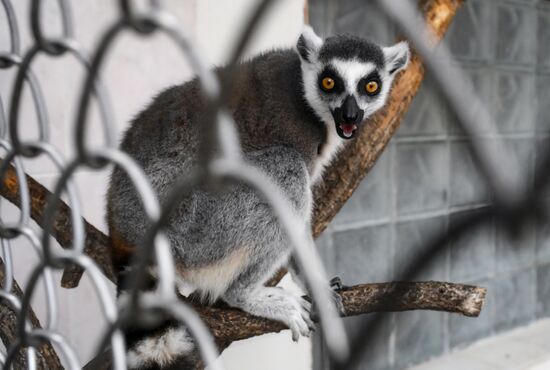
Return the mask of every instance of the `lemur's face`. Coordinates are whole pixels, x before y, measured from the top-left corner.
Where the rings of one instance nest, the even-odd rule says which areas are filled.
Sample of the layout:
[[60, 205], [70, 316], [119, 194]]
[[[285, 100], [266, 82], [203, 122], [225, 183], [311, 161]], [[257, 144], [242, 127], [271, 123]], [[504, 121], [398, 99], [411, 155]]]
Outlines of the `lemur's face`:
[[406, 67], [409, 60], [409, 49], [407, 43], [402, 42], [390, 47], [382, 47], [359, 38], [347, 35], [336, 36], [328, 38], [324, 41], [318, 37], [310, 27], [307, 26], [297, 42], [297, 49], [301, 60], [305, 97], [309, 104], [320, 118], [328, 125], [335, 127], [336, 132], [342, 139], [350, 139], [354, 137], [361, 123], [384, 105], [386, 101], [394, 78], [397, 72]]

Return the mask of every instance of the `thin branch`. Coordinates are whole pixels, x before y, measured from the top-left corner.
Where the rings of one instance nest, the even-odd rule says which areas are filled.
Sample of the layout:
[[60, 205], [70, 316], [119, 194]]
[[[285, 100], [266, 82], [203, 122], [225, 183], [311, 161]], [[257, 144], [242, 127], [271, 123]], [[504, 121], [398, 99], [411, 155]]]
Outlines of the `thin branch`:
[[[0, 323], [2, 323], [0, 330], [0, 338], [7, 349], [18, 340], [19, 335], [16, 323], [18, 314], [10, 304], [5, 300], [0, 300]], [[54, 349], [50, 343], [43, 343], [37, 349], [37, 369], [64, 369]], [[19, 352], [16, 356], [13, 367], [16, 369], [27, 369], [27, 358], [24, 350]], [[31, 308], [27, 314], [33, 329], [40, 329], [41, 325], [37, 317]], [[5, 266], [3, 260], [0, 258], [0, 289], [4, 288], [5, 278]], [[22, 301], [23, 293], [18, 284], [14, 280], [11, 293]]]

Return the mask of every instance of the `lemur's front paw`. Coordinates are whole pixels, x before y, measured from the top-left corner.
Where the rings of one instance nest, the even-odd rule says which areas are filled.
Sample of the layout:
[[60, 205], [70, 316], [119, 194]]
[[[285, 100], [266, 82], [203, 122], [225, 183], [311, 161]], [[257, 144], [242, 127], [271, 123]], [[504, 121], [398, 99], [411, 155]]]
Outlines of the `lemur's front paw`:
[[288, 301], [280, 306], [281, 316], [280, 322], [281, 321], [288, 326], [291, 331], [293, 341], [298, 341], [300, 335], [308, 337], [315, 328], [315, 325], [311, 318], [311, 303], [299, 296], [292, 294], [288, 294]]
[[311, 303], [305, 299], [286, 290], [279, 288], [273, 288], [266, 297], [270, 308], [268, 316], [287, 325], [291, 331], [293, 340], [298, 342], [300, 335], [309, 337], [315, 326], [311, 318]]
[[282, 322], [292, 331], [292, 340], [297, 341], [300, 335], [309, 336], [315, 326], [311, 318], [311, 303], [305, 299], [284, 289], [277, 287], [261, 287], [263, 288], [253, 290], [253, 294], [242, 294], [242, 292], [230, 292], [225, 295], [224, 299], [230, 306], [239, 308], [254, 315]]

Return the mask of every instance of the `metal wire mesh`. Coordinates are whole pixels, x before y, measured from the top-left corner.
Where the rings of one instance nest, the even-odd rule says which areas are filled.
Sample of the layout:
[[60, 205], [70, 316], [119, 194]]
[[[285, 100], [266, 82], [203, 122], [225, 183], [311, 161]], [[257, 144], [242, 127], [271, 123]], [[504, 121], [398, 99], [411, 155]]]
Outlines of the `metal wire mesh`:
[[[213, 112], [204, 146], [221, 149], [222, 159], [203, 158], [204, 171], [184, 179], [176, 185], [170, 198], [178, 199], [190, 192], [193, 184], [203, 181], [218, 181], [224, 178], [234, 178], [247, 183], [258, 190], [273, 208], [296, 248], [295, 254], [302, 267], [312, 289], [312, 293], [319, 301], [320, 315], [326, 319], [326, 329], [337, 334], [331, 345], [341, 352], [346, 351], [343, 328], [330, 304], [329, 292], [319, 283], [325, 279], [319, 257], [315, 252], [312, 238], [296, 225], [300, 224], [281, 191], [258, 171], [241, 161], [232, 119], [225, 111], [222, 96], [223, 88], [198, 54], [184, 30], [179, 28], [178, 22], [155, 1], [149, 1], [147, 12], [139, 13], [130, 1], [119, 1], [121, 17], [105, 31], [92, 58], [88, 58], [74, 37], [69, 3], [63, 0], [58, 3], [63, 26], [61, 36], [52, 40], [46, 37], [40, 27], [41, 1], [32, 1], [30, 20], [34, 43], [24, 55], [20, 55], [19, 32], [16, 17], [9, 0], [1, 2], [8, 17], [11, 36], [11, 51], [1, 54], [2, 68], [18, 68], [9, 113], [9, 130], [3, 127], [4, 138], [1, 142], [7, 152], [1, 171], [4, 176], [11, 161], [15, 163], [18, 176], [23, 207], [18, 224], [3, 226], [3, 257], [7, 266], [6, 282], [1, 294], [18, 312], [19, 339], [9, 349], [3, 361], [5, 367], [10, 368], [17, 352], [26, 346], [29, 367], [36, 367], [34, 346], [45, 340], [55, 344], [68, 367], [76, 369], [80, 366], [74, 351], [66, 340], [56, 332], [57, 308], [50, 271], [77, 264], [88, 272], [94, 285], [105, 316], [111, 326], [105, 336], [104, 343], [109, 343], [113, 354], [113, 366], [118, 369], [126, 368], [124, 342], [120, 327], [124, 321], [144, 316], [149, 312], [163, 311], [183, 322], [193, 336], [206, 363], [214, 370], [222, 367], [215, 360], [218, 355], [213, 339], [196, 313], [176, 297], [174, 266], [168, 242], [160, 230], [166, 225], [170, 208], [161, 209], [157, 198], [143, 172], [131, 158], [117, 149], [114, 143], [113, 122], [105, 92], [97, 77], [110, 47], [123, 30], [130, 29], [140, 34], [161, 32], [169, 36], [185, 55], [196, 73]], [[96, 264], [83, 253], [85, 236], [79, 201], [73, 181], [75, 171], [83, 167], [98, 169], [112, 163], [123, 169], [132, 180], [152, 225], [139, 251], [128, 305], [119, 309], [110, 295], [105, 280]], [[49, 143], [47, 113], [41, 88], [31, 69], [32, 62], [41, 52], [54, 57], [71, 53], [88, 71], [81, 95], [75, 127], [76, 158], [67, 164], [57, 149]], [[53, 191], [54, 195], [45, 210], [43, 230], [40, 236], [29, 229], [29, 194], [20, 157], [33, 158], [44, 155], [57, 166], [60, 174]], [[33, 270], [22, 301], [10, 293], [13, 279], [13, 271], [10, 250], [10, 239], [23, 234], [27, 235], [41, 256], [41, 263]], [[60, 251], [52, 250], [49, 237], [61, 193], [66, 193], [71, 210], [72, 248]], [[19, 112], [22, 93], [25, 82], [31, 87], [38, 117], [38, 140], [24, 142], [19, 135]], [[99, 102], [106, 145], [100, 149], [88, 149], [86, 143], [87, 114], [92, 94]], [[43, 329], [31, 330], [27, 321], [31, 298], [38, 283], [42, 278], [46, 284], [48, 319]], [[157, 295], [149, 300], [139, 294], [143, 273], [153, 256], [159, 270]], [[270, 2], [265, 1], [260, 4], [234, 53], [234, 62], [238, 60], [253, 31]]]
[[[197, 314], [174, 294], [175, 274], [169, 243], [162, 233], [162, 227], [167, 223], [170, 207], [162, 208], [141, 168], [128, 156], [116, 148], [113, 117], [108, 97], [98, 75], [112, 45], [122, 31], [130, 29], [141, 35], [157, 32], [165, 33], [184, 54], [198, 76], [213, 113], [203, 145], [208, 148], [217, 147], [223, 154], [221, 158], [203, 157], [204, 170], [177, 183], [167, 204], [175, 204], [199, 181], [218, 181], [224, 178], [234, 178], [249, 184], [266, 197], [296, 247], [294, 251], [308, 279], [314, 296], [320, 303], [320, 312], [328, 346], [340, 353], [347, 352], [342, 326], [330, 308], [329, 298], [319, 282], [327, 279], [311, 238], [296, 227], [295, 215], [278, 189], [255, 169], [244, 164], [240, 159], [240, 152], [231, 116], [223, 109], [230, 80], [220, 82], [207, 67], [187, 33], [163, 7], [160, 1], [149, 0], [145, 11], [138, 11], [131, 0], [119, 0], [120, 16], [101, 36], [99, 44], [90, 58], [75, 38], [69, 0], [58, 0], [63, 34], [56, 38], [47, 38], [41, 28], [41, 0], [32, 0], [30, 17], [33, 45], [25, 53], [21, 52], [19, 26], [10, 0], [1, 0], [8, 23], [11, 45], [9, 50], [0, 52], [0, 68], [17, 70], [11, 103], [5, 104], [0, 100], [0, 144], [6, 153], [0, 172], [0, 179], [5, 176], [10, 162], [16, 167], [22, 206], [19, 222], [12, 224], [1, 223], [0, 233], [5, 279], [0, 295], [1, 304], [10, 304], [17, 313], [18, 340], [10, 346], [6, 354], [0, 352], [0, 364], [9, 369], [20, 349], [26, 351], [28, 369], [37, 368], [36, 349], [44, 340], [52, 343], [68, 368], [75, 369], [80, 367], [74, 348], [57, 331], [58, 310], [52, 271], [76, 264], [87, 271], [95, 287], [104, 315], [110, 326], [103, 339], [103, 344], [111, 347], [114, 369], [126, 369], [125, 344], [121, 329], [125, 321], [162, 311], [181, 321], [191, 332], [204, 359], [211, 369], [220, 369], [221, 365], [214, 360], [219, 356], [213, 339]], [[125, 307], [117, 307], [99, 267], [83, 253], [85, 237], [80, 205], [74, 180], [75, 171], [82, 168], [99, 169], [114, 163], [127, 173], [136, 188], [151, 223], [137, 260], [130, 299]], [[546, 217], [538, 203], [538, 199], [550, 176], [548, 172], [539, 177], [534, 188], [528, 188], [510, 168], [516, 168], [515, 159], [496, 138], [496, 145], [489, 148], [471, 139], [470, 149], [495, 196], [495, 202], [477, 217], [466, 220], [444, 235], [435, 235], [425, 252], [409, 264], [399, 280], [411, 280], [433, 259], [447, 240], [495, 216], [514, 226], [534, 217]], [[474, 92], [462, 83], [465, 79], [455, 70], [435, 61], [429, 47], [430, 39], [424, 32], [424, 24], [416, 9], [406, 0], [378, 1], [379, 6], [401, 29], [424, 60], [429, 71], [458, 118], [462, 129], [471, 138], [482, 132], [495, 132], [495, 122], [485, 107], [474, 110], [469, 107], [481, 107]], [[77, 157], [68, 163], [56, 147], [50, 144], [48, 114], [40, 84], [32, 71], [32, 62], [43, 53], [53, 57], [70, 54], [87, 70], [86, 79], [81, 89], [74, 140]], [[39, 156], [47, 158], [55, 164], [59, 172], [52, 199], [46, 208], [44, 229], [40, 234], [30, 229], [30, 200], [22, 158], [34, 158]], [[42, 261], [34, 270], [21, 300], [13, 292], [13, 263], [10, 240], [20, 236], [27, 238]], [[50, 234], [59, 198], [64, 192], [71, 208], [72, 247], [61, 251], [52, 249]], [[37, 115], [36, 140], [22, 140], [19, 133], [21, 97], [25, 86], [30, 89]], [[256, 6], [231, 56], [229, 66], [235, 66], [273, 0], [262, 0]], [[86, 139], [87, 117], [92, 97], [96, 98], [100, 109], [104, 143], [101, 148], [89, 148]], [[42, 281], [46, 297], [47, 317], [42, 329], [33, 329], [28, 318], [31, 298]], [[352, 343], [349, 359], [338, 367], [351, 368], [358, 364], [366, 347], [376, 338], [376, 327], [382, 320], [372, 320], [359, 332], [370, 333], [362, 340]], [[138, 293], [146, 263], [154, 258], [159, 267], [159, 287], [154, 300]], [[443, 46], [437, 53], [450, 58]], [[550, 155], [543, 162], [550, 165]]]

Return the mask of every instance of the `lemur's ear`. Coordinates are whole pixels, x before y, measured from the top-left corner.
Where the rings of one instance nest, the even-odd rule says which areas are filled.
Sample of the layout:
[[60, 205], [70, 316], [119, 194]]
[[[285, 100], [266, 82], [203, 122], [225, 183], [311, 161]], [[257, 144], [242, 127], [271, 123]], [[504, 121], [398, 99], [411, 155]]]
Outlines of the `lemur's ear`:
[[298, 40], [296, 47], [301, 59], [306, 62], [313, 62], [316, 57], [318, 52], [323, 44], [323, 40], [318, 36], [316, 35], [314, 31], [309, 25], [305, 25], [301, 35]]
[[384, 47], [383, 50], [385, 57], [386, 68], [387, 68], [389, 74], [392, 75], [404, 68], [408, 65], [410, 58], [410, 53], [408, 43], [403, 41], [389, 47]]

